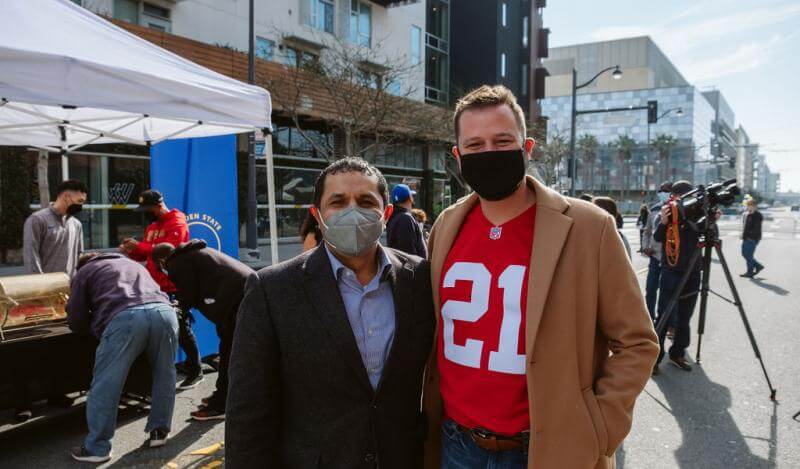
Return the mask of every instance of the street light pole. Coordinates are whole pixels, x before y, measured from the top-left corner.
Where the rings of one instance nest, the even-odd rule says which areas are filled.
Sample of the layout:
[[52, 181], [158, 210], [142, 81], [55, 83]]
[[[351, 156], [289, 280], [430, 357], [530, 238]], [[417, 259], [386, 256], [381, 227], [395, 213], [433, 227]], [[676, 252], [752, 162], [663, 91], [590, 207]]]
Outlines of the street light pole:
[[[251, 255], [258, 250], [258, 237], [256, 220], [257, 216], [256, 177], [255, 150], [255, 132], [248, 133], [249, 145], [247, 183], [247, 218], [246, 241], [247, 247]], [[249, 35], [248, 42], [249, 46], [248, 55], [248, 83], [253, 84], [255, 80], [254, 61], [254, 52], [255, 48], [254, 39], [254, 0], [249, 0]]]
[[[652, 160], [651, 145], [651, 124], [648, 118], [647, 129], [647, 153], [648, 161]], [[676, 115], [679, 117], [683, 117], [683, 110], [680, 106], [676, 108], [672, 108], [667, 110], [660, 115], [655, 118], [656, 124], [662, 118], [671, 112], [676, 111]], [[649, 193], [649, 184], [646, 176], [645, 179], [645, 191]], [[669, 178], [669, 174], [665, 177]], [[666, 156], [669, 158], [669, 155]]]
[[576, 162], [576, 154], [575, 150], [576, 140], [576, 132], [577, 110], [576, 106], [577, 84], [577, 72], [574, 67], [572, 70], [572, 91], [571, 95], [572, 99], [571, 106], [570, 144], [569, 155], [570, 153], [570, 162], [569, 160], [571, 177], [570, 184], [570, 196], [575, 198], [576, 178], [576, 171], [577, 167]]
[[580, 85], [577, 84], [577, 71], [573, 66], [572, 73], [572, 96], [571, 119], [570, 142], [570, 163], [569, 161], [571, 175], [570, 188], [570, 196], [574, 197], [576, 188], [577, 170], [575, 146], [576, 144], [576, 123], [578, 113], [576, 103], [577, 90], [586, 87], [596, 80], [602, 73], [613, 70], [612, 76], [616, 79], [621, 78], [622, 72], [619, 65], [615, 65], [604, 69], [599, 72], [586, 82]]

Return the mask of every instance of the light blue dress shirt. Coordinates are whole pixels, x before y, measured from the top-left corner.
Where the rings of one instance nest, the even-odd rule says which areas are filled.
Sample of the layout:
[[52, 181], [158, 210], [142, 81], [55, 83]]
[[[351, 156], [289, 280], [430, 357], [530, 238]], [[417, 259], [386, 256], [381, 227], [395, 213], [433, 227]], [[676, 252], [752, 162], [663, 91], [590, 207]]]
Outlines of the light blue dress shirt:
[[391, 265], [385, 250], [379, 245], [380, 266], [374, 278], [367, 285], [362, 286], [353, 271], [341, 263], [324, 244], [345, 308], [347, 316], [372, 387], [376, 390], [391, 348], [395, 331], [395, 309], [392, 288], [388, 275]]

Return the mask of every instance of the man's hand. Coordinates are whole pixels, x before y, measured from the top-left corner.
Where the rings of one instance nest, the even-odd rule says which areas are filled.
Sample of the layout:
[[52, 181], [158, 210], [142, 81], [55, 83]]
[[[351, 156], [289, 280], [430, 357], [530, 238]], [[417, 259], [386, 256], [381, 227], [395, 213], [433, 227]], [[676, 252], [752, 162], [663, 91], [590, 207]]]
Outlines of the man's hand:
[[668, 203], [663, 205], [660, 211], [661, 223], [661, 224], [665, 225], [669, 224], [669, 215], [671, 211], [671, 204]]
[[130, 254], [138, 245], [138, 241], [132, 238], [126, 238], [120, 246], [120, 251], [125, 252], [123, 253]]
[[649, 248], [645, 248], [642, 250], [643, 254], [644, 254], [649, 257], [654, 255], [655, 251], [653, 248], [647, 247]]

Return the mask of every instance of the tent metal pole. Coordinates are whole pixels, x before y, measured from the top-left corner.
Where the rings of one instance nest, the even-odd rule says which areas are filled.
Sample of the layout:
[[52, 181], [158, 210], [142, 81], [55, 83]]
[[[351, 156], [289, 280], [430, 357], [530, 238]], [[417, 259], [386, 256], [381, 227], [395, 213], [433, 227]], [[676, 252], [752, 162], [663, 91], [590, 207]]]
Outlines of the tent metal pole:
[[[257, 209], [256, 178], [255, 149], [255, 132], [248, 132], [248, 141], [247, 178], [247, 213], [246, 236], [246, 245], [250, 255], [258, 254]], [[254, 26], [254, 0], [249, 0], [249, 15], [248, 19], [249, 25], [248, 48], [248, 83], [253, 84], [255, 79], [254, 68], [255, 37]], [[275, 264], [276, 260], [273, 254], [272, 262]], [[270, 219], [270, 226], [272, 230], [272, 216]], [[271, 231], [271, 240], [274, 233], [275, 231]]]
[[274, 165], [273, 150], [272, 133], [265, 129], [264, 133], [265, 143], [265, 151], [267, 170], [267, 189], [270, 235], [271, 263], [273, 265], [279, 263], [278, 244], [277, 221], [274, 176]]
[[151, 144], [157, 144], [169, 139], [177, 136], [192, 129], [202, 125], [202, 122], [197, 122], [195, 123], [165, 136], [151, 142]]
[[58, 128], [60, 133], [61, 145], [60, 153], [61, 157], [62, 181], [65, 181], [69, 179], [69, 162], [67, 152], [67, 146], [66, 129], [64, 125], [60, 125]]

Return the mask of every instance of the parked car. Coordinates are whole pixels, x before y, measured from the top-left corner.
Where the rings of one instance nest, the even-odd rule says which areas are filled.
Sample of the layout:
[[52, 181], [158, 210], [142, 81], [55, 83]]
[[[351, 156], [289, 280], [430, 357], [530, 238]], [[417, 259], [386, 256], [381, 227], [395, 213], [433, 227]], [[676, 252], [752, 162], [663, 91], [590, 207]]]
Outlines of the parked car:
[[792, 212], [796, 212], [800, 211], [800, 205], [793, 205], [791, 206], [791, 210]]

